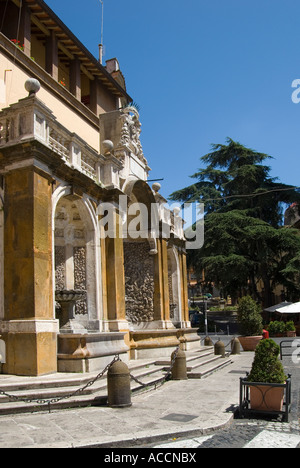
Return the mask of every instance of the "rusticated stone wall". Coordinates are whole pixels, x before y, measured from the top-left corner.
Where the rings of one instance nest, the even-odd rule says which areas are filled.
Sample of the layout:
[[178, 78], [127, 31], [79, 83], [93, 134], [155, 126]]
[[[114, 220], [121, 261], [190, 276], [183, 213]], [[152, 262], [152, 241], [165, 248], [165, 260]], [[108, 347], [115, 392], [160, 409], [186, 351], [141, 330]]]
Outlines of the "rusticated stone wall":
[[154, 262], [153, 257], [149, 255], [150, 248], [148, 242], [139, 242], [129, 243], [125, 242], [124, 245], [125, 283], [126, 301], [126, 317], [128, 321], [134, 324], [138, 324], [142, 322], [149, 322], [154, 320]]

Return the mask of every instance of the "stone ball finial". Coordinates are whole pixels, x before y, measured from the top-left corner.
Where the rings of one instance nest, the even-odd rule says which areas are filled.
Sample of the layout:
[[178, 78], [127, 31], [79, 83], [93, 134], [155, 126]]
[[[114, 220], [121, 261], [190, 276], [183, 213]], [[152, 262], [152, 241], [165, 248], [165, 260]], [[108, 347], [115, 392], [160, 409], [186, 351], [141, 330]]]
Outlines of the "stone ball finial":
[[27, 92], [28, 90], [29, 96], [35, 95], [40, 90], [41, 86], [40, 82], [32, 77], [25, 82], [25, 88]]
[[105, 154], [107, 153], [111, 153], [113, 151], [114, 147], [114, 145], [112, 141], [110, 140], [104, 140], [106, 141], [102, 141], [104, 142], [102, 143]]
[[152, 186], [153, 191], [156, 193], [158, 193], [161, 188], [161, 184], [157, 183], [154, 183]]

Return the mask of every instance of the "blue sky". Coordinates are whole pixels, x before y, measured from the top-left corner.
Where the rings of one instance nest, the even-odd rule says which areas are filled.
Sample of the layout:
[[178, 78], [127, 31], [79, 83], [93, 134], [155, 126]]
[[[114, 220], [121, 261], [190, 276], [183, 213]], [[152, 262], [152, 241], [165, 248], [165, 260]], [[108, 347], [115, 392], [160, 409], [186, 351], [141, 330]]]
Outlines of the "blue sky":
[[[278, 175], [280, 182], [300, 186], [300, 104], [292, 103], [292, 82], [300, 77], [300, 0], [168, 0], [104, 0], [104, 30], [105, 60], [117, 57], [126, 79], [127, 91], [139, 105], [142, 125], [142, 142], [145, 155], [152, 170], [150, 178], [164, 178], [161, 192], [166, 198], [174, 191], [193, 183], [189, 176], [196, 172], [201, 165], [199, 158], [209, 152], [211, 143], [224, 143], [227, 136], [249, 147], [275, 157], [270, 162], [273, 177]], [[101, 7], [99, 0], [62, 0], [46, 0], [46, 2], [94, 55], [98, 57], [98, 45], [100, 41]]]

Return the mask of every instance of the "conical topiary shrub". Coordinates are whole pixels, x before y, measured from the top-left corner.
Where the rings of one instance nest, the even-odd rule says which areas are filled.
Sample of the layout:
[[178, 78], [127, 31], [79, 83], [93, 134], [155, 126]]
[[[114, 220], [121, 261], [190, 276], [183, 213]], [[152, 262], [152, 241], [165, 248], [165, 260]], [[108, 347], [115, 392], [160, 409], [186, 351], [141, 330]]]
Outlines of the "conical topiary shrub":
[[[285, 374], [282, 364], [278, 358], [280, 350], [279, 346], [272, 339], [267, 339], [260, 342], [257, 347], [255, 352], [255, 356], [251, 371], [247, 379], [247, 381], [256, 384], [250, 387], [250, 399], [251, 409], [267, 412], [273, 411], [278, 412], [282, 411], [284, 399], [284, 389], [283, 384], [285, 384], [287, 377]], [[265, 384], [263, 385], [257, 385], [258, 384]]]
[[284, 369], [282, 364], [278, 359], [280, 351], [280, 347], [271, 339], [267, 339], [261, 341], [257, 347], [255, 352], [255, 356], [250, 374], [247, 379], [249, 382], [272, 383], [276, 383], [281, 384], [285, 383], [287, 377], [285, 374]]

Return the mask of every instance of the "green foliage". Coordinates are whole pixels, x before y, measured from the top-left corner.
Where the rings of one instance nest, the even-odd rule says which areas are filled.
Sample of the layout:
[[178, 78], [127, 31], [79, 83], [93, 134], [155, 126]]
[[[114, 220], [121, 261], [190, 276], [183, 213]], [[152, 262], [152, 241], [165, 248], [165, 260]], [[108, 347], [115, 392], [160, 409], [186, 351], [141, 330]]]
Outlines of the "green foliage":
[[279, 334], [283, 334], [288, 331], [296, 331], [296, 329], [295, 325], [293, 321], [290, 321], [286, 323], [281, 321], [272, 321], [274, 322], [270, 322], [267, 328], [270, 334], [270, 336], [275, 336]]
[[255, 356], [251, 371], [248, 380], [249, 382], [272, 383], [284, 384], [287, 378], [284, 372], [284, 368], [278, 358], [280, 352], [280, 348], [272, 339], [267, 339], [260, 342], [256, 349]]
[[268, 326], [268, 330], [270, 334], [270, 336], [275, 336], [279, 334], [284, 334], [286, 330], [286, 326], [284, 322], [278, 321], [272, 321]]
[[239, 300], [238, 313], [238, 319], [240, 330], [241, 335], [246, 336], [257, 336], [262, 335], [263, 331], [262, 317], [261, 317], [259, 305], [249, 296], [246, 296]]
[[296, 331], [296, 329], [295, 325], [293, 321], [289, 321], [287, 322], [286, 322], [285, 326], [285, 330], [288, 331]]
[[271, 302], [272, 291], [278, 283], [285, 287], [290, 294], [300, 295], [300, 238], [298, 230], [282, 227], [284, 205], [300, 201], [300, 191], [294, 187], [279, 183], [270, 176], [271, 169], [266, 163], [271, 157], [248, 148], [228, 138], [225, 145], [219, 144], [212, 145], [212, 152], [202, 157], [201, 161], [206, 165], [206, 169], [201, 169], [191, 178], [198, 179], [194, 184], [170, 195], [171, 200], [186, 202], [203, 202], [205, 206], [205, 242], [202, 249], [188, 253], [188, 262], [200, 276], [204, 268], [207, 283], [214, 283], [223, 289], [223, 293], [238, 297], [241, 290], [246, 288], [253, 297], [261, 300], [256, 285], [260, 280], [264, 286], [267, 302]]

